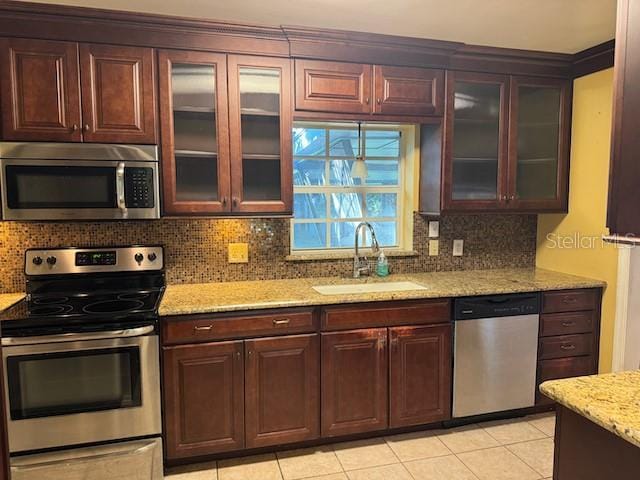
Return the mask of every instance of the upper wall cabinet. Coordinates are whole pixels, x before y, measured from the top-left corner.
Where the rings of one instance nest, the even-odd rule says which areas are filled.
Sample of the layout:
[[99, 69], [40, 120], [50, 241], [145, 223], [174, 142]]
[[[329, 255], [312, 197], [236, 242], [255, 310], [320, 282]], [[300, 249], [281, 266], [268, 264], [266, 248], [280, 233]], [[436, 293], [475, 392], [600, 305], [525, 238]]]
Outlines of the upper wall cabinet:
[[[571, 90], [569, 80], [458, 72], [447, 72], [447, 100], [444, 124], [444, 147], [442, 153], [431, 145], [441, 141], [442, 136], [431, 126], [424, 126], [422, 144], [421, 212], [428, 214], [474, 211], [562, 212], [567, 210], [568, 185], [569, 129]], [[441, 171], [442, 183], [425, 181], [426, 177], [437, 175]]]
[[376, 66], [362, 64], [306, 60], [296, 59], [295, 64], [295, 106], [297, 111], [309, 111], [335, 113], [386, 115], [424, 116], [441, 115], [443, 111], [444, 89], [444, 71], [438, 70], [404, 67]]
[[640, 108], [640, 63], [640, 6], [639, 2], [630, 0], [618, 0], [617, 26], [615, 52], [615, 75], [611, 162], [609, 178], [609, 190], [607, 224], [611, 234], [638, 237], [640, 233], [640, 215], [637, 210], [640, 203], [640, 164], [637, 157], [640, 150], [640, 136], [637, 131]]
[[0, 39], [2, 54], [2, 80], [1, 87], [3, 119], [3, 139], [17, 141], [70, 141], [153, 144], [156, 140], [153, 53], [152, 49], [21, 39]]
[[287, 59], [227, 55], [201, 52], [161, 51], [159, 55], [164, 202], [164, 212], [171, 215], [242, 213], [287, 213], [292, 210], [291, 134], [290, 65]]

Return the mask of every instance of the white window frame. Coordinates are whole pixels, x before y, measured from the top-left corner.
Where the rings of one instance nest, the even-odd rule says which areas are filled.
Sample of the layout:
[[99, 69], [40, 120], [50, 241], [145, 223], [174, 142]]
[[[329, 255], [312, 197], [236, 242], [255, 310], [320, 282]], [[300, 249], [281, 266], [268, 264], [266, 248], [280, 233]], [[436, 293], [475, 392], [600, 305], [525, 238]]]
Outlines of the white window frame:
[[[368, 160], [399, 160], [398, 186], [379, 186], [373, 185], [351, 186], [325, 185], [293, 186], [294, 193], [304, 193], [308, 194], [319, 193], [326, 195], [326, 214], [325, 218], [292, 219], [290, 230], [290, 250], [292, 255], [327, 254], [342, 252], [353, 253], [354, 247], [331, 247], [331, 223], [365, 221], [374, 223], [396, 221], [396, 246], [383, 246], [387, 252], [413, 250], [413, 228], [412, 219], [413, 209], [410, 201], [413, 197], [414, 186], [412, 176], [414, 162], [409, 158], [414, 149], [415, 135], [415, 127], [411, 125], [385, 124], [363, 124], [363, 132], [375, 130], [399, 130], [401, 134], [399, 157], [367, 157]], [[397, 217], [366, 217], [336, 219], [331, 217], [331, 195], [340, 193], [362, 193], [362, 210], [366, 212], [366, 193], [395, 193], [397, 197]], [[353, 157], [330, 155], [330, 145], [329, 130], [354, 130], [354, 123], [326, 122], [295, 122], [294, 127], [325, 129], [325, 156], [299, 156], [307, 159], [324, 160], [326, 181], [330, 182], [330, 160], [353, 160]], [[305, 249], [294, 248], [294, 224], [324, 223], [326, 230], [326, 248]], [[366, 135], [363, 134], [363, 151], [366, 151]], [[365, 232], [360, 240], [363, 246]]]

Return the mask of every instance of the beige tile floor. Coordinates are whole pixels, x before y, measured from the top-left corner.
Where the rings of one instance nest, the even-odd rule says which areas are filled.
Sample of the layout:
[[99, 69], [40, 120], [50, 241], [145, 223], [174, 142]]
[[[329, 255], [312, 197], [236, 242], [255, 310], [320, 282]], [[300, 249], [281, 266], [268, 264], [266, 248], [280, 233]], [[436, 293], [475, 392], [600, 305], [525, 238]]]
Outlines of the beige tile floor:
[[446, 430], [435, 430], [398, 435], [249, 457], [214, 462], [175, 469], [169, 472], [168, 480], [438, 480], [531, 480], [546, 479], [552, 476], [555, 414], [541, 414], [518, 419], [482, 423]]

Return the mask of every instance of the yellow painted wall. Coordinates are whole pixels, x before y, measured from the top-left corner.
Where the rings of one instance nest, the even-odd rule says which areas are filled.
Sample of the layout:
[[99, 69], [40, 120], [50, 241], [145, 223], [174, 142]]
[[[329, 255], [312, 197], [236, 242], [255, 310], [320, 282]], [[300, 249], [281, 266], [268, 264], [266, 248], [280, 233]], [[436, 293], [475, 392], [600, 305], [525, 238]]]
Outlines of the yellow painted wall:
[[544, 268], [599, 279], [606, 281], [608, 286], [604, 291], [600, 353], [600, 372], [611, 371], [614, 326], [617, 267], [617, 250], [615, 246], [601, 242], [600, 237], [607, 232], [605, 225], [607, 201], [613, 83], [613, 68], [575, 80], [574, 88], [570, 180], [569, 214], [563, 215], [539, 215], [538, 223], [537, 267]]

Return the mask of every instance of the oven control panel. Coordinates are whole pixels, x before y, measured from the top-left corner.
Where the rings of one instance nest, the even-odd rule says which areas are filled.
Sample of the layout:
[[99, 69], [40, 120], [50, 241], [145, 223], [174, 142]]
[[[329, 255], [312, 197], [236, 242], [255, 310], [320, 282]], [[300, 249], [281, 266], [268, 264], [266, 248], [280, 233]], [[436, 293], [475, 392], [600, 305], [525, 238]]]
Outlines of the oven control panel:
[[134, 246], [128, 247], [86, 249], [81, 248], [37, 249], [26, 250], [25, 259], [25, 274], [34, 276], [43, 275], [86, 273], [123, 272], [148, 271], [159, 271], [164, 269], [164, 251], [162, 246]]

